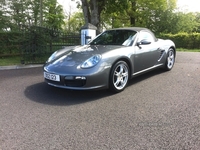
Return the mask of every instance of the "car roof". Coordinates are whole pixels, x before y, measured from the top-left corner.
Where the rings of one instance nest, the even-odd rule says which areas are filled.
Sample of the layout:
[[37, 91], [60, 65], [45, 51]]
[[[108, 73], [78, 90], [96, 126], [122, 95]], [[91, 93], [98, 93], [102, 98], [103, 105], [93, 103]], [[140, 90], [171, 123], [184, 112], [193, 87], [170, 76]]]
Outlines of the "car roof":
[[154, 38], [156, 42], [157, 40], [157, 39], [154, 34], [150, 29], [142, 27], [124, 27], [120, 28], [114, 28], [109, 30], [130, 30], [138, 32], [143, 31], [149, 32]]
[[145, 30], [151, 32], [149, 29], [141, 27], [124, 27], [120, 28], [114, 28], [109, 30], [132, 30], [138, 32], [143, 31], [141, 30]]

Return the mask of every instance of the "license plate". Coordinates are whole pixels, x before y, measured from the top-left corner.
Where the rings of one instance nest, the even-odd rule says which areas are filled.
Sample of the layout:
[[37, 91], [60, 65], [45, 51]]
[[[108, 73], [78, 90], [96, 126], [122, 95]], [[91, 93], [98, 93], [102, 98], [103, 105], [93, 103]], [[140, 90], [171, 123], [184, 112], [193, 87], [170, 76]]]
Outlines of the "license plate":
[[60, 76], [58, 75], [45, 72], [44, 73], [44, 78], [54, 81], [58, 81], [59, 83], [60, 79]]

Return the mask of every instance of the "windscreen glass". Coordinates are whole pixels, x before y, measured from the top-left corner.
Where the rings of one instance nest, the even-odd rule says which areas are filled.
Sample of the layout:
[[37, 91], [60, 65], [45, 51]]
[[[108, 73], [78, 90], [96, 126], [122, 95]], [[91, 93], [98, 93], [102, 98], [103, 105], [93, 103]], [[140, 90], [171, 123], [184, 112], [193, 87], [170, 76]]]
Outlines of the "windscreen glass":
[[97, 37], [92, 41], [91, 41], [90, 45], [116, 45], [131, 46], [133, 43], [135, 39], [137, 32], [130, 30], [109, 30], [102, 33], [102, 34]]

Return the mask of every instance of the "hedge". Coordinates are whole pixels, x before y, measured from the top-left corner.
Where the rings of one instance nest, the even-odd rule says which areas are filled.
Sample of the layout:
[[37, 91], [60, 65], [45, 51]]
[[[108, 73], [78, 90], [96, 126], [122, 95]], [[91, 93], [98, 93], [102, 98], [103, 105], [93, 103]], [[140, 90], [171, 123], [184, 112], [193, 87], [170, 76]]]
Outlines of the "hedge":
[[157, 37], [164, 39], [172, 39], [170, 40], [174, 41], [175, 44], [177, 48], [193, 49], [200, 49], [200, 33], [179, 33], [175, 34], [161, 34]]
[[20, 38], [22, 34], [23, 33], [17, 32], [0, 32], [0, 54], [6, 54], [4, 53], [8, 54], [6, 53], [13, 54], [20, 53], [20, 49], [22, 40], [22, 38]]
[[[48, 41], [53, 38], [54, 40], [52, 41], [61, 43], [60, 42], [55, 40], [57, 38], [53, 37], [49, 37], [48, 35], [49, 33], [50, 35], [49, 30], [38, 30], [37, 28], [33, 28], [26, 32], [0, 32], [0, 55], [9, 54], [13, 55], [14, 54], [18, 54], [24, 52], [30, 52], [33, 48], [34, 50], [34, 51], [38, 49], [41, 44], [43, 46], [41, 50], [44, 50], [44, 45], [46, 45], [46, 43], [50, 43]], [[167, 34], [162, 34], [162, 33], [156, 37], [166, 39], [171, 39], [175, 43], [177, 48], [194, 49], [200, 49], [200, 33], [187, 33]], [[29, 48], [32, 44], [31, 48], [27, 49], [28, 46]], [[70, 41], [70, 40], [66, 38], [68, 42]]]
[[0, 31], [0, 56], [9, 55], [37, 53], [51, 53], [56, 50], [62, 48], [62, 46], [73, 45], [80, 45], [81, 40], [80, 39], [81, 35], [79, 34], [70, 34], [70, 35], [66, 33], [65, 32], [50, 28], [34, 26], [28, 27], [28, 26], [23, 28], [19, 31], [10, 31], [6, 32]]

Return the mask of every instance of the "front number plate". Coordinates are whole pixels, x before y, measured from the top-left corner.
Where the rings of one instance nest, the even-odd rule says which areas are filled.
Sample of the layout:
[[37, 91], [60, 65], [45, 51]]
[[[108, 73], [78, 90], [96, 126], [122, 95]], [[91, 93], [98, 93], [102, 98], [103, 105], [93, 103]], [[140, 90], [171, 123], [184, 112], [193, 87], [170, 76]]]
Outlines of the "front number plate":
[[59, 83], [60, 79], [60, 76], [58, 75], [45, 72], [44, 73], [44, 78], [54, 81], [58, 81]]

